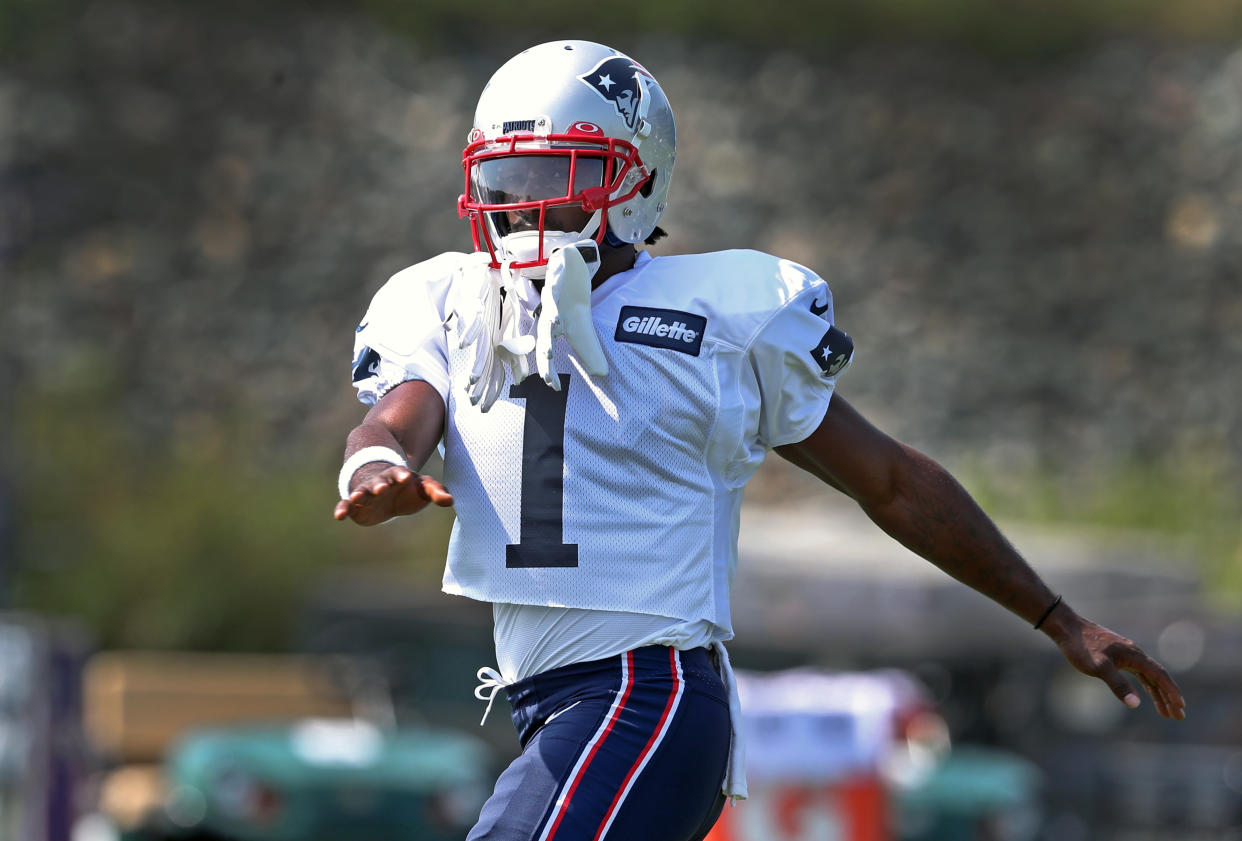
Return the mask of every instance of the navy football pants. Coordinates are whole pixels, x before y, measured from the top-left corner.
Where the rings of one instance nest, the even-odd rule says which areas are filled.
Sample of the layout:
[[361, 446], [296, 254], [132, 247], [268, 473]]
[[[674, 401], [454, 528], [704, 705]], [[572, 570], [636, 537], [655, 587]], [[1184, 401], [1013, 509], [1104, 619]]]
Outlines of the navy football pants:
[[501, 775], [467, 841], [698, 841], [711, 829], [725, 800], [721, 790], [731, 740], [727, 693], [704, 648], [685, 651], [651, 645], [608, 659], [560, 667], [513, 684], [506, 688], [523, 752]]

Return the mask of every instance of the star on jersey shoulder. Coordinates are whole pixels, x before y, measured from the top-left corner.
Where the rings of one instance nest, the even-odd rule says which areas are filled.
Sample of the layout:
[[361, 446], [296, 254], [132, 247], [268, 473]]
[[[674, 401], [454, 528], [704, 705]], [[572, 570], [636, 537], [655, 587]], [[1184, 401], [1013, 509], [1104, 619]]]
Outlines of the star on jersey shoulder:
[[835, 377], [851, 362], [854, 349], [853, 340], [843, 331], [833, 324], [809, 353], [812, 358], [819, 367], [824, 377]]

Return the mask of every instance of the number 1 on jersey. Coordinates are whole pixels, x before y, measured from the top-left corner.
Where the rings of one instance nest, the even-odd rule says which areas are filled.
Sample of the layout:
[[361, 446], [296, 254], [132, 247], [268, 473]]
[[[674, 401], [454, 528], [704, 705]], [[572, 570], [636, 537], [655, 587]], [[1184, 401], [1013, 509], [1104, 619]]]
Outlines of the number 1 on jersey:
[[554, 391], [536, 374], [510, 387], [509, 396], [527, 401], [523, 440], [519, 543], [506, 545], [506, 568], [578, 567], [578, 545], [564, 543], [563, 505], [564, 501], [564, 432], [570, 376], [564, 373], [560, 375], [561, 391]]

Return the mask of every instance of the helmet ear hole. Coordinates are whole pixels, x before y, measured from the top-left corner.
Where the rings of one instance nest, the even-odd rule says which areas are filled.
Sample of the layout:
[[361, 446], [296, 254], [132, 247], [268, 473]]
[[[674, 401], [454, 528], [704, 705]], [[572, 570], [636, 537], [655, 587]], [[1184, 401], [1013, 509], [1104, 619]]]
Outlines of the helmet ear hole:
[[654, 167], [648, 177], [639, 189], [639, 194], [644, 198], [649, 198], [654, 189], [658, 171]]

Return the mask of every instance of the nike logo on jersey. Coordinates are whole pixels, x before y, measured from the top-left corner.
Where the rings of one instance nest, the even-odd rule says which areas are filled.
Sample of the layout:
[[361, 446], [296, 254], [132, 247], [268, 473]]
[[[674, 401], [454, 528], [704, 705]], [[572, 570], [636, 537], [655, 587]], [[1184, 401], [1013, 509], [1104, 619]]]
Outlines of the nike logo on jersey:
[[824, 377], [833, 377], [840, 373], [851, 361], [854, 348], [853, 341], [846, 333], [833, 325], [824, 335], [815, 348], [810, 351], [811, 356], [821, 369]]
[[817, 316], [821, 316], [828, 311], [830, 305], [828, 300], [825, 300], [822, 305], [818, 305], [818, 301], [812, 300], [809, 308], [811, 313]]
[[614, 337], [614, 341], [640, 344], [677, 351], [695, 356], [699, 356], [707, 319], [703, 316], [674, 310], [627, 306], [621, 309]]

